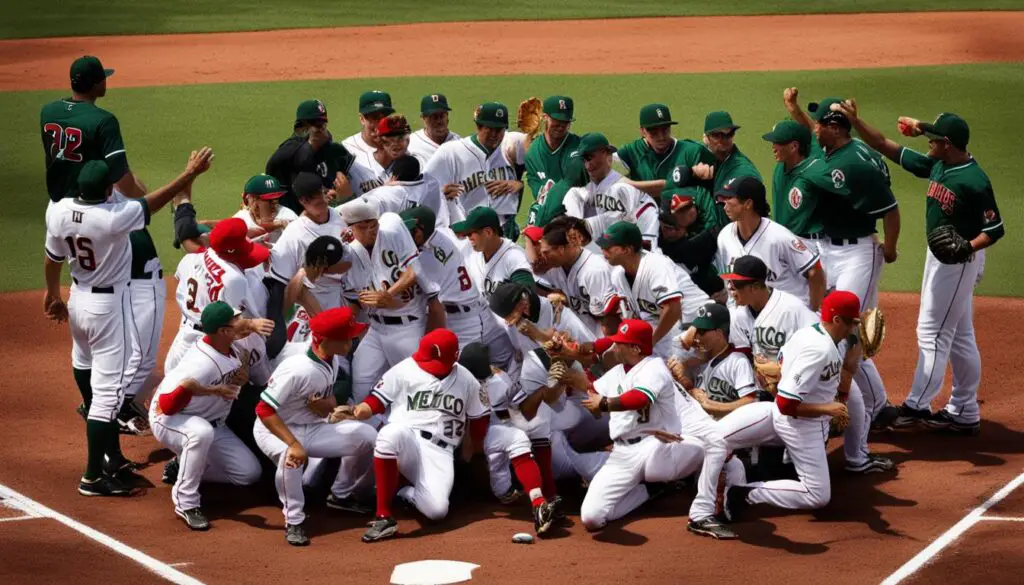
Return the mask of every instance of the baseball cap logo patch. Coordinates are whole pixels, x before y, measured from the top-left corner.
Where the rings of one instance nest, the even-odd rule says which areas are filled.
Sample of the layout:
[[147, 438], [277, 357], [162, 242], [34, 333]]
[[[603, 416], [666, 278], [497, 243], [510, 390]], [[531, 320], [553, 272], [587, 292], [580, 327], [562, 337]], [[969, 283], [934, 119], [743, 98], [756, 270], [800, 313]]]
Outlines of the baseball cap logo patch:
[[318, 112], [322, 114], [323, 113], [325, 112], [325, 108], [323, 104], [318, 100], [317, 102], [316, 100], [316, 105]]
[[698, 316], [701, 317], [706, 317], [708, 314], [708, 310], [706, 306], [701, 306], [698, 311]]
[[431, 101], [435, 103], [438, 103], [439, 101], [439, 97], [437, 94], [433, 94], [432, 96], [431, 94]]
[[656, 114], [660, 120], [664, 118], [664, 114], [662, 110], [663, 109], [658, 108], [657, 110], [656, 108]]
[[568, 108], [567, 107], [565, 100], [560, 99], [559, 102], [559, 108], [560, 110], [564, 110]]
[[265, 181], [265, 187], [269, 189], [274, 188], [274, 181], [269, 179]]
[[503, 109], [500, 108], [496, 110], [495, 115], [498, 118], [504, 118], [505, 114]]
[[624, 334], [628, 332], [628, 324], [622, 324], [619, 329], [619, 333]]
[[733, 187], [733, 185], [736, 180], [736, 178], [732, 178], [725, 184], [724, 189], [727, 190], [731, 190]]

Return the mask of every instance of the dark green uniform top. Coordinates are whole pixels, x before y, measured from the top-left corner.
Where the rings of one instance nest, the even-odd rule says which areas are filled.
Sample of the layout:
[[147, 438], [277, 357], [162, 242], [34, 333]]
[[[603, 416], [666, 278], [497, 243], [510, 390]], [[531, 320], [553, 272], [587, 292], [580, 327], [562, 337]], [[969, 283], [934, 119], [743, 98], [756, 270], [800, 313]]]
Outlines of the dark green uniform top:
[[560, 145], [556, 149], [551, 149], [543, 135], [537, 137], [532, 143], [525, 156], [526, 182], [533, 194], [535, 200], [540, 197], [545, 187], [548, 189], [563, 178], [569, 154], [578, 148], [580, 141], [580, 136], [569, 132]]
[[[678, 140], [663, 154], [657, 154], [642, 137], [621, 147], [617, 153], [620, 159], [628, 168], [628, 177], [634, 181], [663, 180], [669, 181], [676, 166], [683, 166], [689, 168], [699, 163], [705, 163], [712, 166], [717, 166], [717, 158], [703, 145], [688, 139]], [[702, 181], [692, 176], [689, 181], [679, 187], [695, 185], [711, 190], [715, 187], [711, 181]]]
[[821, 233], [824, 229], [823, 215], [826, 207], [834, 202], [837, 197], [848, 197], [849, 193], [846, 187], [836, 187], [827, 164], [818, 156], [807, 157], [788, 171], [783, 163], [778, 163], [774, 169], [772, 185], [773, 194], [772, 205], [775, 221], [801, 237], [809, 237]]
[[332, 188], [336, 176], [339, 171], [347, 176], [355, 157], [342, 145], [332, 140], [323, 145], [320, 149], [314, 151], [305, 136], [293, 135], [284, 141], [270, 157], [265, 167], [265, 173], [276, 178], [286, 192], [279, 202], [299, 214], [304, 210], [291, 189], [291, 184], [296, 175], [301, 172], [311, 172], [319, 175], [325, 188]]
[[891, 190], [888, 168], [881, 155], [859, 140], [852, 140], [845, 145], [825, 154], [822, 158], [828, 165], [833, 187], [837, 190], [847, 189], [846, 197], [832, 199], [825, 207], [823, 217], [825, 234], [832, 238], [848, 239], [866, 237], [876, 233], [876, 220], [899, 206]]
[[562, 171], [563, 175], [560, 180], [542, 189], [539, 194], [537, 199], [530, 207], [528, 213], [528, 225], [542, 227], [557, 217], [566, 214], [563, 202], [568, 190], [574, 187], [581, 187], [587, 185], [590, 180], [583, 164], [582, 156], [574, 149], [565, 157]]
[[732, 153], [724, 161], [716, 162], [713, 180], [713, 186], [712, 193], [718, 192], [730, 179], [752, 176], [763, 182], [762, 177], [753, 162], [736, 147], [734, 146]]
[[904, 147], [900, 152], [900, 166], [919, 177], [929, 179], [926, 208], [926, 234], [945, 224], [952, 224], [959, 235], [969, 240], [978, 236], [980, 232], [986, 233], [995, 241], [1004, 235], [1005, 231], [989, 178], [974, 159], [960, 165], [951, 165]]
[[67, 197], [77, 195], [77, 175], [84, 163], [93, 160], [104, 160], [109, 168], [109, 179], [112, 184], [121, 179], [129, 169], [118, 121], [113, 114], [91, 103], [66, 98], [44, 105], [40, 117], [41, 136], [46, 159], [46, 177], [47, 189], [50, 199], [55, 202]]
[[717, 251], [717, 236], [719, 231], [731, 222], [724, 211], [724, 206], [717, 204], [710, 192], [698, 187], [694, 196], [694, 204], [697, 209], [697, 218], [687, 229], [687, 234], [679, 240], [672, 242], [660, 238], [658, 243], [663, 253], [686, 270], [695, 284], [709, 295], [721, 290], [723, 283], [717, 276], [718, 272], [714, 264], [714, 258]]

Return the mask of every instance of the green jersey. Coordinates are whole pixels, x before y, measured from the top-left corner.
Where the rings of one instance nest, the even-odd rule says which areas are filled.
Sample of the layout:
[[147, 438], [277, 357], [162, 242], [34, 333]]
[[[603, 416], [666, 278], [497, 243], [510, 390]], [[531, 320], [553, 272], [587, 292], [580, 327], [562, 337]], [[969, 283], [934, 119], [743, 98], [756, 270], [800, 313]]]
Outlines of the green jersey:
[[712, 193], [717, 193], [730, 179], [745, 177], [755, 177], [763, 182], [762, 177], [752, 161], [735, 146], [732, 152], [724, 161], [716, 162], [713, 180], [713, 186]]
[[158, 259], [158, 254], [151, 236], [146, 228], [129, 233], [129, 237], [132, 255], [131, 276], [132, 279], [148, 279], [152, 278], [152, 271], [159, 268], [159, 262], [152, 262]]
[[805, 159], [790, 169], [785, 169], [784, 163], [778, 163], [774, 169], [772, 185], [773, 196], [772, 203], [775, 221], [801, 237], [809, 237], [821, 233], [824, 229], [823, 216], [825, 208], [835, 200], [835, 196], [849, 197], [848, 189], [844, 186], [837, 187], [831, 176], [831, 171], [823, 160], [815, 155]]
[[964, 164], [951, 165], [904, 147], [900, 152], [900, 166], [920, 178], [929, 178], [929, 184], [926, 195], [926, 233], [930, 233], [939, 226], [950, 224], [954, 226], [958, 234], [970, 241], [982, 232], [988, 234], [994, 241], [1003, 236], [1005, 232], [989, 178], [973, 158]]
[[542, 227], [558, 216], [566, 214], [563, 201], [569, 189], [587, 185], [590, 180], [578, 151], [574, 148], [565, 158], [562, 170], [563, 176], [559, 181], [547, 184], [538, 194], [537, 199], [530, 207], [528, 211], [528, 225]]
[[525, 156], [526, 181], [536, 200], [540, 198], [543, 192], [550, 188], [564, 177], [569, 155], [578, 148], [580, 138], [577, 134], [568, 133], [560, 145], [552, 150], [543, 135], [537, 137], [532, 143]]
[[899, 206], [890, 188], [890, 180], [888, 168], [881, 155], [859, 140], [852, 141], [824, 155], [823, 159], [827, 164], [835, 191], [846, 190], [845, 197], [833, 198], [825, 208], [823, 216], [825, 234], [832, 238], [850, 239], [870, 236], [876, 233], [876, 220]]
[[694, 198], [694, 203], [698, 211], [698, 215], [696, 221], [688, 229], [689, 234], [694, 234], [716, 228], [721, 228], [730, 223], [730, 221], [725, 213], [723, 205], [717, 204], [711, 193], [702, 188], [698, 188], [696, 196]]
[[[657, 153], [641, 138], [620, 147], [617, 153], [620, 160], [628, 169], [628, 177], [635, 181], [660, 180], [670, 181], [673, 170], [679, 165], [689, 168], [701, 162], [715, 167], [718, 162], [711, 152], [701, 144], [690, 140], [676, 140], [666, 152], [661, 154]], [[709, 181], [703, 182], [692, 176], [689, 181], [679, 187], [695, 185], [713, 189], [713, 183]]]
[[46, 184], [50, 199], [54, 202], [77, 195], [77, 177], [82, 166], [90, 160], [105, 160], [110, 172], [109, 181], [115, 182], [121, 179], [128, 170], [128, 163], [118, 121], [115, 116], [91, 103], [65, 98], [45, 105], [41, 110], [40, 123], [42, 142], [46, 158]]

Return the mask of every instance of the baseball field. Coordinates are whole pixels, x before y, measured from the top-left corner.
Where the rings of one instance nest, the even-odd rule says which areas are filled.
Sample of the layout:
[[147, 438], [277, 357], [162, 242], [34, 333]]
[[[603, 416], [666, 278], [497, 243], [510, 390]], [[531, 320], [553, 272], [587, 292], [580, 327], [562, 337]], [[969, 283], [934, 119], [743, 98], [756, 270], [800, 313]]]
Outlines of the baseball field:
[[[5, 122], [0, 154], [5, 209], [0, 218], [0, 315], [5, 374], [0, 386], [0, 582], [153, 582], [160, 578], [178, 583], [321, 582], [386, 583], [396, 564], [435, 558], [478, 564], [472, 582], [505, 584], [562, 583], [794, 582], [1014, 583], [1024, 569], [1024, 487], [1024, 428], [1016, 325], [1024, 316], [1024, 276], [1016, 261], [1024, 242], [1019, 153], [1024, 123], [1015, 106], [1024, 89], [1024, 1], [755, 1], [543, 2], [333, 2], [266, 0], [239, 2], [58, 2], [46, 5], [16, 0], [0, 4], [0, 115]], [[706, 112], [727, 109], [741, 127], [735, 141], [767, 177], [772, 173], [771, 148], [759, 137], [785, 116], [782, 89], [797, 86], [802, 104], [832, 95], [856, 98], [862, 117], [892, 136], [898, 115], [930, 120], [942, 111], [956, 112], [971, 124], [970, 150], [991, 178], [1007, 235], [987, 253], [984, 278], [976, 289], [975, 320], [983, 363], [981, 436], [966, 438], [899, 432], [873, 436], [872, 450], [900, 463], [898, 476], [843, 477], [839, 450], [831, 505], [813, 514], [767, 513], [748, 523], [739, 542], [715, 542], [685, 533], [689, 493], [656, 501], [595, 537], [577, 525], [533, 546], [512, 545], [510, 535], [529, 527], [526, 509], [497, 509], [485, 495], [462, 493], [445, 522], [430, 526], [402, 516], [403, 538], [370, 547], [359, 543], [363, 522], [314, 507], [310, 518], [313, 547], [290, 550], [281, 539], [282, 518], [272, 489], [203, 492], [215, 530], [190, 534], [175, 517], [159, 470], [170, 455], [149, 436], [124, 439], [126, 455], [151, 464], [143, 473], [154, 484], [145, 496], [127, 501], [81, 498], [74, 491], [85, 447], [69, 360], [68, 327], [47, 322], [42, 312], [45, 181], [38, 120], [40, 105], [68, 94], [68, 64], [82, 54], [96, 55], [117, 71], [101, 104], [119, 118], [131, 168], [151, 189], [168, 182], [184, 167], [189, 151], [208, 144], [216, 151], [215, 167], [196, 184], [195, 199], [201, 218], [223, 218], [237, 210], [243, 184], [290, 133], [296, 103], [313, 97], [324, 101], [337, 139], [357, 131], [357, 96], [369, 89], [387, 89], [398, 110], [414, 120], [421, 95], [441, 92], [450, 98], [452, 131], [469, 134], [475, 105], [492, 99], [514, 106], [527, 97], [563, 94], [576, 98], [574, 132], [602, 131], [617, 145], [636, 137], [639, 106], [655, 101], [667, 103], [680, 123], [674, 135], [699, 139]], [[894, 402], [903, 400], [918, 356], [914, 332], [924, 255], [924, 182], [890, 165], [903, 223], [899, 260], [885, 268], [881, 306], [889, 316], [889, 338], [876, 361]], [[167, 274], [177, 265], [170, 213], [162, 212], [150, 228]], [[163, 331], [165, 349], [180, 320], [171, 302]], [[899, 138], [912, 147], [926, 149], [925, 139]]]

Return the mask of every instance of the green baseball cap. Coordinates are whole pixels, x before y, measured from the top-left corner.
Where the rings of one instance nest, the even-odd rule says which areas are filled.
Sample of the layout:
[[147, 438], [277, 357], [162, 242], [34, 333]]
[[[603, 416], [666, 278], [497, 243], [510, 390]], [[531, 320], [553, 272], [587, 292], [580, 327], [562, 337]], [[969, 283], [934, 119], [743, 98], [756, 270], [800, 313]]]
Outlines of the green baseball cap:
[[422, 115], [427, 115], [438, 112], [445, 111], [451, 111], [446, 96], [442, 94], [431, 94], [423, 96], [420, 109]]
[[529, 298], [531, 291], [527, 285], [517, 282], [506, 280], [497, 285], [488, 300], [490, 310], [500, 317], [504, 318], [511, 314], [517, 305], [524, 299]]
[[702, 306], [698, 309], [697, 317], [689, 324], [699, 330], [713, 330], [715, 329], [728, 330], [730, 323], [730, 314], [728, 308], [724, 305], [716, 303], [709, 303]]
[[554, 95], [545, 99], [543, 103], [543, 113], [548, 115], [553, 119], [565, 122], [570, 122], [574, 121], [573, 115], [574, 107], [573, 99], [567, 96]]
[[201, 313], [201, 326], [204, 333], [211, 334], [215, 333], [221, 328], [228, 326], [233, 319], [242, 313], [224, 301], [214, 301], [206, 306]]
[[762, 135], [763, 140], [776, 144], [781, 144], [795, 141], [799, 142], [802, 147], [811, 144], [811, 132], [807, 127], [793, 120], [787, 119], [776, 123], [771, 131]]
[[600, 149], [605, 149], [613, 153], [617, 151], [616, 147], [612, 146], [604, 134], [595, 132], [589, 133], [583, 135], [577, 148], [580, 157]]
[[969, 141], [969, 127], [966, 121], [958, 115], [950, 113], [941, 113], [933, 123], [920, 123], [918, 127], [927, 137], [934, 139], [939, 139], [946, 138], [955, 146], [961, 150], [965, 150]]
[[619, 221], [612, 225], [601, 235], [596, 240], [597, 245], [602, 249], [606, 249], [612, 246], [630, 246], [636, 249], [642, 248], [643, 240], [640, 229], [634, 224], [623, 221]]
[[646, 105], [641, 108], [639, 118], [640, 126], [646, 129], [666, 125], [675, 125], [678, 123], [672, 120], [670, 110], [666, 105], [658, 103], [655, 103]]
[[277, 199], [284, 195], [286, 190], [281, 187], [278, 181], [275, 177], [264, 174], [259, 174], [250, 178], [246, 183], [244, 189], [244, 194], [256, 195], [262, 200], [272, 200]]
[[87, 201], [101, 201], [106, 199], [108, 195], [107, 191], [108, 187], [112, 184], [109, 180], [109, 166], [102, 160], [92, 160], [85, 163], [81, 169], [77, 178], [79, 194], [80, 198]]
[[90, 89], [95, 85], [114, 74], [114, 69], [105, 69], [99, 59], [93, 56], [84, 56], [75, 60], [70, 67], [70, 80], [73, 89], [77, 91], [86, 91]]
[[476, 109], [474, 119], [476, 123], [482, 126], [494, 128], [508, 128], [508, 110], [506, 106], [499, 102], [485, 102]]
[[326, 109], [323, 103], [320, 100], [314, 99], [302, 101], [298, 106], [296, 112], [296, 123], [308, 121], [321, 121], [326, 122], [328, 121]]
[[734, 131], [740, 128], [740, 126], [735, 125], [729, 113], [725, 111], [716, 111], [708, 114], [705, 119], [704, 130], [704, 134], [708, 134], [713, 132], [726, 131]]
[[671, 213], [684, 210], [694, 205], [695, 200], [698, 195], [700, 188], [695, 186], [689, 186], [687, 187], [666, 189], [661, 192], [661, 211], [664, 213]]
[[370, 113], [381, 112], [388, 115], [395, 111], [392, 105], [391, 96], [386, 92], [378, 90], [372, 90], [362, 94], [359, 99], [359, 113], [364, 115]]
[[838, 122], [849, 127], [849, 122], [845, 116], [839, 112], [833, 112], [831, 109], [832, 105], [841, 104], [844, 100], [838, 97], [828, 97], [818, 102], [813, 102], [809, 103], [807, 109], [811, 118], [816, 121], [825, 123], [834, 122]]
[[502, 234], [499, 216], [493, 209], [488, 207], [478, 207], [470, 211], [465, 220], [451, 224], [452, 231], [456, 233], [467, 233], [490, 227], [497, 233]]
[[430, 208], [420, 205], [400, 211], [399, 215], [407, 229], [411, 231], [418, 227], [423, 230], [425, 238], [429, 239], [434, 231], [436, 223], [436, 215]]

